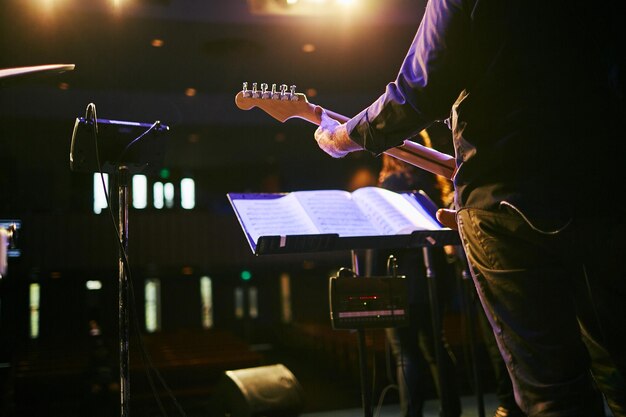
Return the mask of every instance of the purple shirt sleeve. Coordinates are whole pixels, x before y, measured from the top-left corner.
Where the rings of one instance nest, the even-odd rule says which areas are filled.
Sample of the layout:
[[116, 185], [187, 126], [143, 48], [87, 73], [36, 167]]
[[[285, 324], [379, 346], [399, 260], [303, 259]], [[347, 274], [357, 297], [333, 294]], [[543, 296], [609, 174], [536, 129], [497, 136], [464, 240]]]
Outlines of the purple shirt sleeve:
[[468, 69], [467, 59], [470, 24], [469, 6], [462, 0], [430, 0], [427, 5], [424, 16], [395, 81], [388, 84], [384, 93], [372, 104], [347, 122], [347, 129], [352, 140], [362, 145], [366, 149], [376, 154], [398, 145], [434, 122], [448, 117], [452, 105], [464, 87], [465, 74]]

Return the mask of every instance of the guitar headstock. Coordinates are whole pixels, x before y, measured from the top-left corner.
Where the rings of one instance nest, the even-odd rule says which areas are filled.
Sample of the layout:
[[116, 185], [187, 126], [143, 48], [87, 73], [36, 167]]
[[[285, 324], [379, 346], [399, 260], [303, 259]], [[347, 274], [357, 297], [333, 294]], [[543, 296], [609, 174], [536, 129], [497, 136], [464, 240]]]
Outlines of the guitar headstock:
[[255, 107], [260, 108], [273, 117], [281, 122], [296, 117], [311, 121], [317, 121], [320, 117], [316, 117], [313, 105], [309, 103], [305, 95], [301, 93], [296, 93], [294, 84], [289, 87], [285, 84], [280, 85], [280, 90], [276, 90], [276, 84], [273, 84], [270, 90], [267, 83], [260, 83], [260, 89], [257, 88], [257, 83], [253, 83], [251, 89], [248, 89], [248, 83], [244, 81], [242, 90], [236, 95], [235, 100], [237, 107], [243, 110], [249, 110]]

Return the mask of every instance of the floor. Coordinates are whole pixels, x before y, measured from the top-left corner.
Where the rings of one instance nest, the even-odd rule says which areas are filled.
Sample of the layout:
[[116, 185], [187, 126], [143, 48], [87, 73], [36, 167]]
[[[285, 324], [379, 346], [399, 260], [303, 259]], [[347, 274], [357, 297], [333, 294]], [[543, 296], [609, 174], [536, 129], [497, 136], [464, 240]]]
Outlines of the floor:
[[[463, 409], [462, 417], [492, 417], [497, 407], [497, 400], [494, 394], [488, 393], [483, 396], [484, 407], [481, 412], [478, 406], [478, 402], [475, 396], [466, 396], [461, 398]], [[307, 413], [301, 415], [301, 417], [362, 417], [366, 415], [362, 408], [353, 408], [351, 409], [335, 410], [331, 411]], [[397, 404], [387, 404], [373, 409], [371, 417], [400, 417], [399, 407]], [[424, 411], [424, 417], [439, 417], [439, 404], [438, 400], [431, 400], [426, 403]]]
[[[482, 397], [483, 406], [479, 408], [476, 396], [466, 397], [461, 397], [463, 413], [461, 417], [492, 417], [498, 405], [496, 395], [491, 393], [487, 393]], [[305, 413], [299, 417], [362, 417], [366, 416], [365, 411], [361, 408], [355, 408], [351, 409], [346, 409], [321, 412]], [[400, 417], [399, 406], [396, 404], [387, 404], [372, 410], [372, 415], [367, 417]], [[431, 400], [426, 402], [423, 414], [423, 417], [439, 417], [439, 402], [436, 400]], [[613, 415], [605, 403], [605, 412], [606, 417], [613, 417]]]

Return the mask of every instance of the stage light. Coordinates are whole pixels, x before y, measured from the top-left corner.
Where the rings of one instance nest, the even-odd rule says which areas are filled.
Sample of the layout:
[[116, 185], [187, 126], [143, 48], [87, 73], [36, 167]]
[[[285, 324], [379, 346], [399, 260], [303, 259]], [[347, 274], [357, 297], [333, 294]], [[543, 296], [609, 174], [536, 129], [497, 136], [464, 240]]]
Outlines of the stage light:
[[347, 6], [352, 10], [357, 4], [357, 0], [248, 0], [249, 11], [254, 14], [277, 15], [300, 15], [304, 16], [327, 15], [332, 15], [340, 11], [345, 11]]

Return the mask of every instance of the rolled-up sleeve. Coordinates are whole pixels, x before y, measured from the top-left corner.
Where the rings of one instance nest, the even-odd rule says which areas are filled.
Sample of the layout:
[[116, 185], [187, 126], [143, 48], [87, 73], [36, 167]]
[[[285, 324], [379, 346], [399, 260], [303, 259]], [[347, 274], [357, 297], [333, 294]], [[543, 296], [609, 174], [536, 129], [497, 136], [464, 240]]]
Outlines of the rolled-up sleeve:
[[347, 122], [347, 128], [351, 138], [372, 153], [378, 154], [392, 147], [400, 145], [403, 141], [417, 134], [435, 121], [447, 118], [453, 103], [464, 87], [465, 74], [468, 68], [466, 56], [469, 52], [470, 13], [462, 0], [430, 0], [427, 5], [424, 16], [395, 81], [388, 84], [384, 93], [372, 104]]

